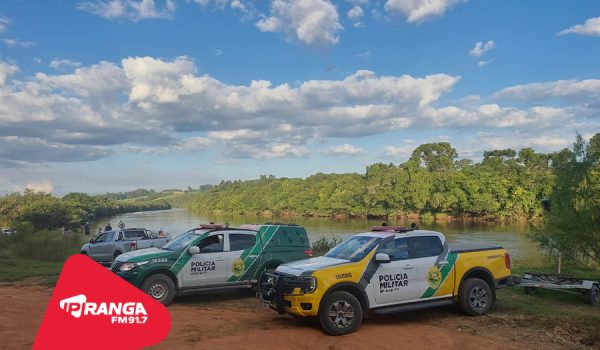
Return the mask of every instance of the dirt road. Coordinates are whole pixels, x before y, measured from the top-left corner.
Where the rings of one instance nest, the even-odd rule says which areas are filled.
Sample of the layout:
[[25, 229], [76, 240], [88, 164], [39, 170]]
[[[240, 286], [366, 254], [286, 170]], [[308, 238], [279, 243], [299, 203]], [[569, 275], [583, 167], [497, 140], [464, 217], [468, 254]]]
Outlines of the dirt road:
[[[459, 315], [451, 309], [445, 309], [414, 313], [407, 313], [374, 318], [365, 321], [358, 332], [342, 337], [329, 337], [322, 332], [317, 322], [299, 321], [287, 316], [281, 316], [260, 306], [251, 293], [237, 293], [201, 295], [176, 299], [175, 303], [169, 307], [173, 322], [169, 337], [154, 349], [312, 349], [464, 349], [482, 349], [541, 348], [541, 344], [534, 340], [529, 344], [520, 343], [511, 337], [511, 330], [486, 325], [485, 318], [472, 318]], [[0, 337], [3, 349], [30, 349], [52, 292], [51, 288], [38, 284], [20, 283], [11, 285], [0, 286]], [[544, 348], [552, 349], [557, 347], [548, 343]]]

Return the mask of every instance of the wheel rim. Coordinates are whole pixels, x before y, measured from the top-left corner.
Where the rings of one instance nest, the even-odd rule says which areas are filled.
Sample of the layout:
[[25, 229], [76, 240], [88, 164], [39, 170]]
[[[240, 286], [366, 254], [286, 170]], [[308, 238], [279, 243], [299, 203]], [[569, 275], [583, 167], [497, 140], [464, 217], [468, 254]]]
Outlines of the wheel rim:
[[329, 312], [329, 316], [330, 320], [335, 327], [343, 329], [344, 328], [348, 328], [352, 323], [354, 319], [354, 311], [350, 303], [341, 300], [339, 301], [335, 301], [330, 307]]
[[485, 308], [488, 303], [488, 298], [486, 290], [481, 286], [476, 286], [476, 287], [472, 289], [469, 298], [470, 303], [473, 308], [480, 311], [485, 309]]
[[167, 285], [161, 282], [156, 282], [149, 288], [148, 293], [150, 295], [154, 298], [159, 300], [165, 297], [167, 293], [168, 290]]

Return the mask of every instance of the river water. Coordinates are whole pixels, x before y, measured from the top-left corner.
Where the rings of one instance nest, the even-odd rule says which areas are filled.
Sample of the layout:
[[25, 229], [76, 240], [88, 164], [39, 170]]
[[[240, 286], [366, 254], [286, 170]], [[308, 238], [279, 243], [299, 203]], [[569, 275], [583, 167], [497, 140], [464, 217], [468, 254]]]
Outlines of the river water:
[[[162, 229], [173, 236], [178, 235], [202, 223], [228, 223], [232, 226], [270, 221], [279, 221], [298, 224], [306, 228], [311, 240], [324, 236], [335, 236], [343, 238], [355, 233], [368, 231], [370, 226], [381, 225], [381, 220], [353, 219], [313, 218], [274, 219], [254, 216], [232, 216], [203, 214], [191, 212], [184, 209], [165, 210], [129, 213], [115, 216], [108, 219], [92, 223], [94, 231], [110, 222], [115, 229], [121, 219], [128, 227], [141, 227], [156, 231]], [[467, 222], [459, 221], [437, 222], [419, 222], [420, 228], [438, 231], [445, 234], [450, 243], [485, 243], [501, 245], [510, 252], [512, 260], [517, 264], [538, 265], [544, 262], [545, 258], [543, 253], [529, 236], [534, 229], [530, 224], [522, 222], [508, 223], [484, 222]], [[409, 226], [411, 222], [387, 222], [391, 225]]]

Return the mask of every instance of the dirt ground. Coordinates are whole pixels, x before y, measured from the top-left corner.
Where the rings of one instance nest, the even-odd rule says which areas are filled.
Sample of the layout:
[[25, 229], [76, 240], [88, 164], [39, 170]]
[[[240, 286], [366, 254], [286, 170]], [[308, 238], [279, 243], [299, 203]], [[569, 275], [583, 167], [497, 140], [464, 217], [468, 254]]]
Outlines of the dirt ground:
[[[160, 344], [152, 347], [156, 349], [300, 349], [435, 349], [515, 349], [532, 348], [559, 349], [556, 344], [546, 342], [544, 337], [524, 339], [517, 339], [513, 328], [495, 323], [493, 315], [476, 318], [462, 316], [451, 308], [383, 316], [367, 319], [357, 332], [343, 337], [328, 337], [320, 328], [318, 322], [294, 319], [288, 316], [281, 316], [261, 306], [249, 291], [232, 293], [200, 295], [178, 298], [169, 308], [172, 318], [172, 327], [168, 338]], [[0, 339], [3, 349], [30, 349], [52, 292], [50, 287], [30, 282], [0, 286]]]

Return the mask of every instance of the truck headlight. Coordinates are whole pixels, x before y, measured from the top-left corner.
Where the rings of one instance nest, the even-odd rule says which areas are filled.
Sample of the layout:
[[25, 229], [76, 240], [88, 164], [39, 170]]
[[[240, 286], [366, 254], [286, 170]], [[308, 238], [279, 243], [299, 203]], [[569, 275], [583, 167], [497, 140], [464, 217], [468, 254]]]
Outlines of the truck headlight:
[[119, 268], [120, 271], [124, 272], [132, 270], [134, 268], [145, 264], [149, 262], [147, 261], [140, 261], [142, 262], [138, 262], [126, 263], [122, 264]]
[[313, 277], [304, 277], [304, 293], [312, 293], [316, 290], [317, 284], [317, 282], [315, 278]]

